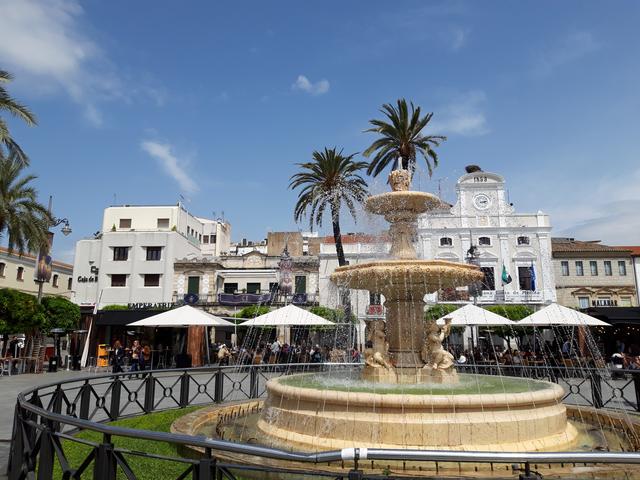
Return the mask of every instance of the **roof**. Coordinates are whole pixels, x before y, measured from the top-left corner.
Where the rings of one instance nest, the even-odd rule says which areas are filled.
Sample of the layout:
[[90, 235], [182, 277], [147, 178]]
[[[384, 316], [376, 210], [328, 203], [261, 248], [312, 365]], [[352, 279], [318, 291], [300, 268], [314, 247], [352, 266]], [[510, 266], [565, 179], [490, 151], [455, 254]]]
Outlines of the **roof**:
[[615, 248], [627, 251], [631, 251], [631, 255], [634, 256], [640, 256], [640, 246], [619, 246]]
[[[376, 235], [361, 233], [352, 234], [342, 235], [342, 244], [349, 244], [366, 243], [375, 244], [387, 242], [389, 241], [389, 236], [384, 234], [380, 235]], [[326, 236], [322, 238], [321, 242], [325, 244], [334, 244], [335, 242], [333, 236]]]
[[631, 252], [623, 247], [611, 246], [602, 244], [600, 240], [585, 241], [581, 241], [570, 238], [552, 238], [552, 252], [555, 253], [565, 252], [584, 253], [613, 252], [620, 254], [630, 254]]
[[[25, 253], [19, 254], [18, 251], [14, 250], [10, 253], [7, 247], [0, 246], [0, 252], [12, 257], [19, 259], [24, 258], [36, 261], [36, 256], [30, 253]], [[54, 260], [52, 263], [54, 267], [69, 269], [73, 270], [73, 265], [67, 263]]]

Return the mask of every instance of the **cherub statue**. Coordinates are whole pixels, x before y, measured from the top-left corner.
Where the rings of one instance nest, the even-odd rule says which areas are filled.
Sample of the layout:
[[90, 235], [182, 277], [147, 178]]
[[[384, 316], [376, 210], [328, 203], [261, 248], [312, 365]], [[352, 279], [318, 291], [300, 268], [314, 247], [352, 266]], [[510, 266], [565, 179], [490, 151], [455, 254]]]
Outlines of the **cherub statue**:
[[368, 328], [368, 338], [364, 352], [365, 360], [365, 364], [375, 368], [385, 368], [390, 369], [393, 365], [389, 362], [388, 355], [388, 344], [386, 340], [385, 325], [384, 320], [380, 319], [370, 321]]
[[436, 370], [446, 370], [451, 368], [454, 364], [454, 359], [453, 355], [442, 348], [442, 341], [449, 335], [452, 318], [445, 318], [445, 324], [442, 328], [434, 322], [429, 322], [427, 326], [426, 337], [426, 341], [422, 353], [422, 357], [426, 364], [424, 368]]

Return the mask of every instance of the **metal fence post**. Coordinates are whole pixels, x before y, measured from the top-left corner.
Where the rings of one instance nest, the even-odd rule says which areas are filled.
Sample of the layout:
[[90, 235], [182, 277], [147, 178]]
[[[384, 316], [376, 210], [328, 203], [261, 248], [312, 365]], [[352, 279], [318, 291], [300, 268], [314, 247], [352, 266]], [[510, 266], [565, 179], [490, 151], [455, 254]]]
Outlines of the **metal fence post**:
[[250, 375], [249, 398], [258, 398], [259, 394], [259, 377], [257, 373], [257, 368], [253, 366], [250, 370]]
[[48, 480], [53, 478], [54, 454], [51, 433], [48, 429], [42, 431], [40, 438], [40, 453], [38, 459], [38, 471], [37, 480]]
[[91, 396], [91, 386], [87, 379], [80, 389], [80, 406], [79, 417], [86, 420], [89, 416], [89, 411]]
[[189, 395], [190, 381], [191, 379], [188, 373], [186, 371], [181, 375], [180, 384], [180, 399], [179, 403], [181, 408], [183, 408], [189, 405]]
[[154, 410], [155, 402], [155, 378], [152, 373], [149, 373], [145, 381], [145, 388], [144, 409], [146, 413], [152, 412]]
[[218, 369], [215, 375], [215, 381], [214, 400], [216, 403], [220, 403], [223, 401], [224, 393], [223, 391], [224, 387], [224, 374], [222, 369]]
[[116, 377], [112, 385], [111, 394], [111, 400], [110, 407], [109, 416], [111, 420], [117, 420], [119, 416], [120, 405], [120, 401], [122, 382], [120, 377]]
[[598, 372], [594, 371], [590, 379], [592, 396], [593, 407], [598, 408], [603, 408], [602, 391], [602, 387], [601, 378]]
[[112, 443], [109, 435], [105, 435], [102, 443], [96, 447], [96, 454], [94, 462], [94, 474], [93, 476], [94, 480], [116, 480], [116, 465]]
[[16, 480], [22, 477], [22, 470], [24, 463], [24, 433], [22, 422], [23, 420], [19, 402], [15, 406], [13, 433], [8, 462], [7, 470], [7, 474], [10, 480]]
[[636, 411], [640, 411], [640, 374], [635, 372], [632, 375], [634, 386], [636, 397]]
[[208, 458], [200, 460], [197, 466], [194, 466], [193, 473], [193, 480], [215, 480], [214, 475], [214, 470], [213, 468], [215, 464], [214, 460]]

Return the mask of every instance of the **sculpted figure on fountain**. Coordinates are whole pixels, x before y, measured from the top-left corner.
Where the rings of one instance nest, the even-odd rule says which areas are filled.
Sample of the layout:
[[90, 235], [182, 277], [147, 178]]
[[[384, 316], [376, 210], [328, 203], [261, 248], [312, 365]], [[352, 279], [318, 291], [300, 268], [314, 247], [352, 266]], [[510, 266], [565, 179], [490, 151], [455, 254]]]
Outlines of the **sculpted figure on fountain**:
[[385, 330], [385, 322], [381, 319], [369, 321], [368, 330], [369, 330], [368, 335], [367, 347], [364, 352], [365, 356], [365, 364], [374, 368], [382, 368], [391, 369], [392, 365], [389, 360], [388, 353], [389, 346], [387, 340]]
[[426, 364], [423, 368], [433, 370], [453, 370], [454, 363], [454, 359], [453, 355], [444, 349], [442, 345], [443, 340], [450, 334], [451, 318], [445, 318], [445, 324], [442, 328], [434, 321], [428, 322], [426, 332], [426, 341], [422, 353], [422, 357]]

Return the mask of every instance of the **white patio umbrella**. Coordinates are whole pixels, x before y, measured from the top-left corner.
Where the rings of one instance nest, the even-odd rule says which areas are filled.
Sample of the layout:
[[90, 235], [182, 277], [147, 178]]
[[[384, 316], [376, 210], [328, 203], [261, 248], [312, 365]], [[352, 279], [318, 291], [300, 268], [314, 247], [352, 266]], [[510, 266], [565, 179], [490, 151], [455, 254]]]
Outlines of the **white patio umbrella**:
[[130, 323], [128, 326], [139, 327], [171, 327], [194, 326], [209, 326], [213, 327], [220, 326], [234, 326], [233, 323], [199, 309], [187, 305], [174, 309], [172, 309], [150, 317]]
[[238, 326], [244, 327], [261, 326], [303, 326], [326, 325], [335, 325], [334, 323], [297, 306], [293, 305], [286, 306], [249, 320], [242, 323]]
[[610, 324], [576, 310], [562, 306], [556, 303], [553, 303], [517, 322], [517, 326], [536, 326], [540, 327], [549, 326], [610, 326]]
[[472, 304], [467, 304], [465, 306], [445, 315], [437, 320], [437, 324], [444, 324], [444, 319], [448, 318], [452, 319], [451, 326], [492, 326], [515, 325], [516, 323], [504, 317], [482, 308], [476, 306]]
[[[175, 309], [172, 309], [150, 317], [128, 324], [128, 326], [141, 327], [178, 327], [201, 326], [209, 327], [224, 326], [234, 326], [234, 324], [216, 316], [190, 306], [186, 305]], [[210, 364], [209, 351], [209, 337], [206, 333], [206, 328], [205, 333], [207, 359]]]

